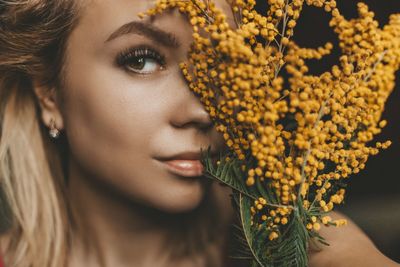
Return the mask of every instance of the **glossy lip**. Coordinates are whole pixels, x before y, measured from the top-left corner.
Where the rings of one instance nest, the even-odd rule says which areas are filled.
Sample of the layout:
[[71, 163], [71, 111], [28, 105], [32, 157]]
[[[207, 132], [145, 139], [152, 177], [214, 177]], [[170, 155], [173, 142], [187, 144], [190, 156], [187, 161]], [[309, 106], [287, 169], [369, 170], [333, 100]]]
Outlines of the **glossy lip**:
[[200, 160], [171, 160], [167, 161], [162, 161], [162, 163], [166, 166], [168, 170], [178, 175], [186, 177], [197, 177], [202, 176], [203, 172], [203, 166]]
[[[200, 160], [201, 158], [201, 153], [197, 152], [185, 152], [181, 153], [168, 157], [160, 157], [154, 158], [161, 163], [171, 172], [180, 176], [187, 177], [199, 177], [203, 175], [204, 168]], [[213, 155], [216, 153], [210, 153]]]

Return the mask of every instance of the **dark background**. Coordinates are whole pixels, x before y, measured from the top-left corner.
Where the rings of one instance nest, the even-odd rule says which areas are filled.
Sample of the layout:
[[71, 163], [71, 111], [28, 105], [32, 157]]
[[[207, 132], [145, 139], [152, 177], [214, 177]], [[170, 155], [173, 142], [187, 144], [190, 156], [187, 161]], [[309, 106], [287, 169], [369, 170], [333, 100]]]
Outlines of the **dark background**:
[[[389, 149], [381, 152], [378, 156], [370, 157], [366, 169], [350, 178], [346, 198], [346, 203], [339, 209], [355, 221], [370, 237], [381, 251], [392, 259], [400, 262], [400, 142], [400, 72], [397, 72], [396, 88], [389, 99], [383, 117], [389, 122], [377, 140], [392, 140], [393, 144]], [[313, 7], [305, 7], [296, 27], [294, 39], [300, 45], [306, 47], [316, 47], [324, 44], [329, 41], [335, 45], [338, 43], [336, 35], [328, 25], [331, 16], [321, 9]], [[365, 0], [364, 2], [375, 12], [376, 18], [382, 26], [388, 22], [389, 15], [393, 13], [400, 13], [400, 0]], [[318, 62], [310, 62], [312, 71], [319, 74], [327, 70], [334, 64], [338, 64], [339, 52], [336, 45], [333, 54]], [[357, 17], [357, 0], [337, 0], [338, 7], [347, 19]], [[260, 13], [265, 14], [266, 0], [257, 0]]]
[[[398, 71], [397, 80], [397, 86], [388, 101], [386, 110], [382, 117], [390, 122], [377, 139], [382, 140], [392, 139], [393, 145], [387, 150], [383, 151], [377, 156], [370, 158], [364, 171], [350, 178], [349, 187], [346, 198], [346, 203], [340, 210], [350, 217], [367, 233], [382, 252], [400, 263], [400, 142], [400, 75]], [[301, 45], [307, 47], [314, 47], [322, 45], [328, 41], [337, 43], [336, 36], [328, 26], [329, 16], [321, 9], [306, 7], [298, 23], [295, 34], [295, 40]], [[376, 14], [376, 17], [381, 24], [386, 24], [390, 13], [400, 13], [400, 0], [364, 0]], [[338, 57], [337, 49], [332, 55], [319, 62], [312, 62], [312, 69], [317, 72], [328, 70], [330, 66], [337, 63]], [[340, 10], [347, 18], [356, 17], [356, 0], [337, 0]], [[266, 0], [257, 0], [261, 14], [264, 13]], [[0, 217], [5, 219], [4, 209], [0, 209]], [[3, 222], [0, 218], [0, 230]], [[0, 206], [2, 200], [0, 191]]]

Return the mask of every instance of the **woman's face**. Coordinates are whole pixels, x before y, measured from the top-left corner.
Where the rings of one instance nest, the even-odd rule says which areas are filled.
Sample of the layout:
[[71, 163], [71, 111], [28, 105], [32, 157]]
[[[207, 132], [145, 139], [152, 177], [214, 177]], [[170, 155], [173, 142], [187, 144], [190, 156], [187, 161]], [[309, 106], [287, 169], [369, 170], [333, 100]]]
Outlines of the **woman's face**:
[[212, 147], [213, 152], [223, 149], [223, 140], [212, 126], [210, 119], [199, 100], [188, 88], [179, 68], [178, 64], [186, 59], [188, 49], [191, 42], [191, 28], [184, 17], [176, 11], [167, 12], [152, 19], [139, 19], [137, 14], [150, 8], [155, 1], [137, 0], [93, 0], [87, 2], [81, 12], [81, 20], [71, 34], [67, 44], [65, 72], [65, 86], [62, 91], [63, 104], [61, 110], [64, 128], [69, 143], [72, 162], [80, 174], [91, 180], [102, 184], [133, 200], [167, 212], [180, 212], [192, 209], [200, 203], [204, 194], [204, 185], [207, 178], [201, 176], [201, 166], [198, 161], [201, 148]]

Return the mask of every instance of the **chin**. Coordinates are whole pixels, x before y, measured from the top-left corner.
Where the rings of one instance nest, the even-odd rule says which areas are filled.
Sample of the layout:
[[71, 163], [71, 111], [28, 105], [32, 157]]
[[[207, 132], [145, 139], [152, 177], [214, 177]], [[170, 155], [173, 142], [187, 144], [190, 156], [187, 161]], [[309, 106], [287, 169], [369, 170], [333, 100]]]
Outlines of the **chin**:
[[205, 195], [206, 188], [198, 181], [194, 181], [195, 184], [188, 186], [184, 186], [165, 191], [161, 194], [158, 195], [158, 197], [163, 198], [158, 200], [158, 209], [168, 213], [184, 213], [189, 212], [197, 208], [204, 199]]

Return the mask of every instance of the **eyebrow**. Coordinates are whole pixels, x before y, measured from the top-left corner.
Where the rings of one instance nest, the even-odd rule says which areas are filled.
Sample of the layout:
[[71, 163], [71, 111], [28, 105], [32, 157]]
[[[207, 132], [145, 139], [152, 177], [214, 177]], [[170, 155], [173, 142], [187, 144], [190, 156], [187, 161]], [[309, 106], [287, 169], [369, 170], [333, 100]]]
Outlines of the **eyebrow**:
[[121, 36], [128, 34], [136, 34], [143, 35], [151, 39], [156, 42], [158, 42], [167, 47], [179, 48], [180, 43], [175, 34], [162, 30], [151, 24], [138, 21], [133, 21], [123, 25], [111, 34], [105, 42], [108, 42]]

